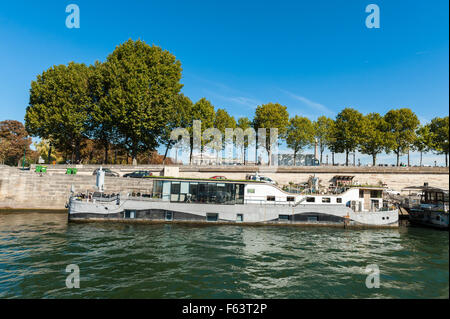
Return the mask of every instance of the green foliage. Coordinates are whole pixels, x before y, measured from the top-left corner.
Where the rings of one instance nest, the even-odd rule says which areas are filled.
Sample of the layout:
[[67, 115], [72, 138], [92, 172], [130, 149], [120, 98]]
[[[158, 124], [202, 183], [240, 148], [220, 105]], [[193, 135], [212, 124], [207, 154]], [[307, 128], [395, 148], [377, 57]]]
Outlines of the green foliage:
[[356, 150], [359, 145], [361, 141], [361, 134], [364, 130], [363, 115], [355, 109], [350, 108], [346, 108], [338, 114], [332, 131], [333, 137], [333, 149], [337, 152], [346, 152], [346, 165], [348, 165], [348, 157], [349, 153]]
[[279, 137], [285, 138], [287, 130], [289, 123], [289, 115], [286, 107], [278, 103], [269, 103], [257, 107], [255, 112], [255, 116], [253, 122], [253, 126], [257, 132], [259, 128], [266, 128], [266, 143], [265, 147], [268, 152], [269, 158], [269, 165], [271, 160], [270, 129], [271, 128], [277, 128]]
[[87, 116], [91, 101], [89, 93], [89, 77], [92, 70], [85, 65], [71, 62], [67, 65], [61, 65], [55, 66], [42, 73], [31, 85], [29, 105], [26, 110], [25, 121], [25, 125], [28, 132], [34, 136], [38, 136], [46, 139], [50, 139], [61, 148], [75, 152], [76, 160], [80, 160], [80, 143], [86, 133], [86, 128]]
[[399, 164], [399, 156], [408, 152], [414, 143], [416, 136], [416, 130], [420, 123], [415, 113], [413, 113], [409, 108], [404, 108], [400, 109], [391, 110], [385, 114], [384, 118], [387, 124], [387, 130], [389, 138], [391, 142], [387, 148], [386, 146], [386, 153], [393, 151], [397, 156], [397, 167]]
[[432, 146], [433, 150], [439, 154], [445, 154], [445, 163], [447, 167], [448, 165], [449, 143], [449, 116], [442, 118], [437, 117], [433, 119], [429, 125], [430, 129], [430, 132], [432, 136]]
[[296, 116], [290, 119], [289, 124], [287, 131], [287, 136], [286, 141], [288, 146], [294, 150], [294, 161], [295, 161], [297, 153], [301, 151], [305, 147], [314, 143], [314, 136], [315, 132], [313, 124], [309, 119], [305, 117], [301, 117], [296, 115]]
[[174, 102], [182, 86], [179, 82], [181, 78], [181, 64], [171, 53], [156, 46], [150, 46], [140, 40], [136, 41], [129, 40], [115, 49], [113, 53], [109, 55], [102, 71], [102, 77], [104, 94], [99, 102], [108, 109], [121, 137], [122, 142], [135, 159], [139, 152], [155, 149], [157, 145], [157, 138], [163, 133], [163, 129], [170, 119], [174, 111]]
[[325, 116], [321, 116], [317, 118], [317, 120], [313, 122], [314, 130], [314, 136], [317, 140], [320, 153], [320, 163], [322, 163], [322, 156], [326, 146], [330, 144], [331, 140], [331, 137], [332, 127], [334, 123], [335, 122], [331, 119]]
[[363, 117], [363, 127], [364, 129], [361, 133], [361, 137], [359, 145], [359, 151], [364, 154], [371, 155], [373, 159], [373, 165], [376, 166], [376, 156], [386, 149], [391, 147], [392, 143], [390, 136], [387, 131], [387, 124], [383, 117], [376, 113], [371, 113]]

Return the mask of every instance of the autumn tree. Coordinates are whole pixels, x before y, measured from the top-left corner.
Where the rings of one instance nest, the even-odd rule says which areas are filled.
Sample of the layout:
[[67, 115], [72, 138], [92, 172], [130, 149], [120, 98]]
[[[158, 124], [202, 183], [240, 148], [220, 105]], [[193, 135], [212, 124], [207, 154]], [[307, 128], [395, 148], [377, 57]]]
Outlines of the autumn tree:
[[14, 120], [7, 120], [0, 122], [0, 159], [4, 164], [13, 166], [18, 165], [19, 161], [26, 155], [30, 156], [33, 152], [31, 151], [30, 146], [32, 142], [31, 138], [26, 130], [24, 126], [21, 122]]

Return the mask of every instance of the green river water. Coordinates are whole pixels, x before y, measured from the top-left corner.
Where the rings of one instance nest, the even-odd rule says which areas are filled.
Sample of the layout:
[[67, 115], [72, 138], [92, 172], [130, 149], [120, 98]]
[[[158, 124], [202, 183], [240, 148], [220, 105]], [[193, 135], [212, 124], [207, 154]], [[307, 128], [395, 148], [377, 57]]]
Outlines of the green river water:
[[[98, 223], [67, 223], [67, 214], [45, 213], [14, 213], [0, 212], [0, 298], [449, 298], [449, 232], [429, 229], [415, 228], [353, 230], [347, 229], [318, 227], [238, 226], [162, 224], [157, 225]], [[78, 265], [80, 272], [80, 288], [66, 288], [66, 266], [70, 264]], [[380, 287], [370, 289], [366, 287], [367, 265], [378, 265]]]

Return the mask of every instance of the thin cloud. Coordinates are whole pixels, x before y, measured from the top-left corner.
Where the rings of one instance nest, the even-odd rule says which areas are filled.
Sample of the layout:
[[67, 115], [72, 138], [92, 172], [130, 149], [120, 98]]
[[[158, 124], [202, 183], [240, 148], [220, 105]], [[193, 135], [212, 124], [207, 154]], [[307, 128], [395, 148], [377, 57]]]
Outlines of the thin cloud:
[[317, 102], [312, 101], [305, 97], [298, 95], [294, 94], [291, 92], [284, 90], [280, 90], [283, 92], [288, 95], [292, 98], [301, 102], [311, 108], [316, 110], [320, 110], [321, 112], [326, 113], [330, 115], [334, 115], [335, 113], [324, 105]]

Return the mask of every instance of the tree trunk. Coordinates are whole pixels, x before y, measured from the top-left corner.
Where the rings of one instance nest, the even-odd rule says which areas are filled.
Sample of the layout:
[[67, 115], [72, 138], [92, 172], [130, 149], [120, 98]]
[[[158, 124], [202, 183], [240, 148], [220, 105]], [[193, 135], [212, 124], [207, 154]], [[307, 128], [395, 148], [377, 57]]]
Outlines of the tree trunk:
[[373, 159], [373, 166], [376, 166], [376, 158], [377, 154], [374, 154], [372, 155]]
[[408, 168], [410, 165], [410, 152], [408, 148], [407, 158], [408, 162]]
[[104, 144], [104, 164], [108, 164], [108, 160], [109, 144], [107, 140]]
[[296, 166], [296, 156], [297, 152], [295, 150], [294, 153], [294, 161], [293, 166]]
[[170, 140], [167, 144], [165, 153], [163, 159], [163, 165], [165, 164], [165, 160], [166, 160], [169, 148], [171, 143], [170, 144]]
[[344, 165], [348, 166], [349, 155], [349, 151], [347, 149], [346, 152], [346, 164]]
[[51, 160], [52, 148], [52, 143], [49, 144], [48, 157], [48, 164], [51, 164]]
[[321, 151], [320, 154], [320, 165], [322, 165], [323, 161], [322, 162], [323, 158], [323, 151]]
[[191, 142], [190, 151], [190, 165], [192, 165], [192, 160], [193, 150], [193, 146]]
[[448, 167], [448, 153], [445, 153], [445, 166]]
[[422, 166], [422, 157], [423, 153], [424, 152], [420, 151], [420, 166]]
[[400, 151], [396, 152], [397, 160], [397, 166], [399, 166], [399, 162], [400, 152], [398, 152]]
[[335, 153], [333, 151], [332, 153], [332, 164], [334, 167], [335, 163], [335, 158], [334, 157]]

